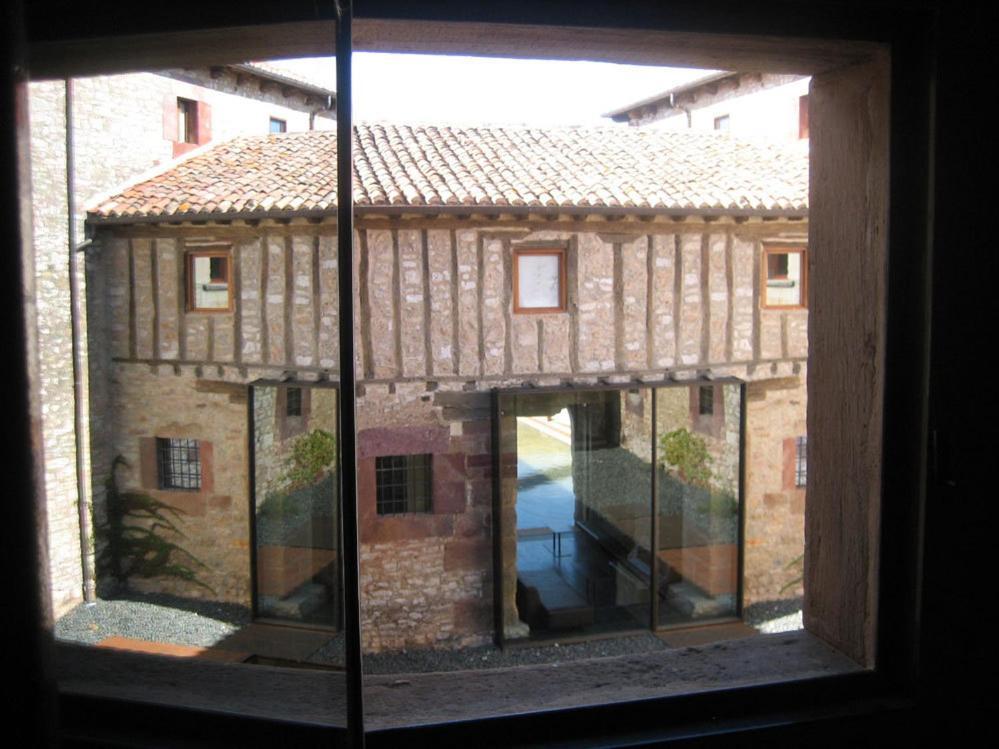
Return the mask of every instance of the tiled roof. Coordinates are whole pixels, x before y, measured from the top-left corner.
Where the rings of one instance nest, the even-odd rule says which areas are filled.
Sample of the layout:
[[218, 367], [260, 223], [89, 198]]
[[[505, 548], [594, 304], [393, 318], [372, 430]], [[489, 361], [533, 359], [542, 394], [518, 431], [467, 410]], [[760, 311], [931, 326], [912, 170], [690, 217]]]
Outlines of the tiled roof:
[[[807, 210], [807, 152], [792, 146], [739, 139], [722, 134], [649, 130], [625, 127], [593, 128], [456, 127], [410, 126], [370, 124], [354, 128], [355, 205], [369, 210], [441, 207], [510, 210], [592, 209], [624, 213], [691, 212], [729, 214], [804, 214]], [[236, 138], [194, 153], [90, 207], [93, 220], [171, 219], [323, 213], [336, 207], [336, 138], [334, 130]]]

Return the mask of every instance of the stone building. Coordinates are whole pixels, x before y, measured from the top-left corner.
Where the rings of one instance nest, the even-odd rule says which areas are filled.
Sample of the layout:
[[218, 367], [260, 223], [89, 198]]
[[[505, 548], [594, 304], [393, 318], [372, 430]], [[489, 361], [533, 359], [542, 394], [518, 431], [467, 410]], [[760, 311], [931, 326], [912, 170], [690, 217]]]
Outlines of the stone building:
[[795, 74], [724, 72], [709, 75], [636, 102], [627, 104], [605, 114], [609, 119], [640, 127], [653, 127], [675, 130], [691, 129], [728, 131], [740, 137], [769, 137], [790, 142], [807, 141], [809, 131], [808, 108], [809, 77]]
[[[369, 651], [422, 646], [460, 647], [488, 641], [634, 629], [735, 618], [752, 602], [801, 594], [792, 568], [803, 547], [807, 338], [807, 157], [798, 150], [715, 134], [631, 129], [456, 128], [361, 125], [355, 129], [355, 335], [357, 342], [357, 450], [363, 639]], [[199, 584], [176, 578], [132, 580], [135, 587], [243, 603], [264, 619], [338, 625], [336, 459], [323, 451], [336, 434], [338, 323], [334, 132], [236, 138], [196, 154], [93, 205], [88, 215], [87, 281], [90, 364], [91, 449], [97, 524], [105, 512], [100, 491], [116, 457], [124, 458], [120, 484], [180, 510], [185, 549], [199, 560]]]
[[[333, 128], [335, 93], [264, 63], [244, 64], [111, 75], [32, 83], [29, 96], [34, 238], [37, 277], [45, 471], [53, 611], [58, 615], [83, 598], [84, 583], [81, 571], [77, 458], [70, 280], [69, 219], [67, 164], [71, 161], [77, 244], [82, 238], [83, 203], [201, 145], [242, 134]], [[81, 314], [82, 343], [81, 361], [85, 359], [85, 320]], [[67, 101], [72, 122], [71, 133], [67, 133]], [[90, 450], [83, 444], [84, 464]]]

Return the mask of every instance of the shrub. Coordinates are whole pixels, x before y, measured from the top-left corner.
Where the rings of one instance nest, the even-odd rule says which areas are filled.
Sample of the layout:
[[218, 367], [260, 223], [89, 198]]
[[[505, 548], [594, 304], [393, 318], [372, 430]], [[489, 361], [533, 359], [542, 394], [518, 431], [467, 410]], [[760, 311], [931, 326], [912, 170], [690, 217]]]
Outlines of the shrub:
[[712, 459], [708, 453], [705, 441], [701, 438], [692, 434], [684, 427], [662, 434], [660, 441], [660, 452], [664, 466], [675, 471], [680, 479], [688, 484], [705, 488], [710, 488], [713, 475], [711, 468]]

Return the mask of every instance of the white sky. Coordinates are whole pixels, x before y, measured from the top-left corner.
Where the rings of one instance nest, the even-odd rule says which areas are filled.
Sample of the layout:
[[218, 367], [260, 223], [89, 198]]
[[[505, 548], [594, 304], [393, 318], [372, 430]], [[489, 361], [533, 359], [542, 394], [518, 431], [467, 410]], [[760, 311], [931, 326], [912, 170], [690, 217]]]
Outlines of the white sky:
[[[690, 69], [640, 66], [593, 62], [534, 60], [359, 52], [353, 57], [354, 121], [383, 121], [417, 123], [571, 125], [610, 125], [614, 124], [600, 115], [714, 71]], [[271, 62], [329, 88], [335, 88], [334, 58], [312, 58]]]

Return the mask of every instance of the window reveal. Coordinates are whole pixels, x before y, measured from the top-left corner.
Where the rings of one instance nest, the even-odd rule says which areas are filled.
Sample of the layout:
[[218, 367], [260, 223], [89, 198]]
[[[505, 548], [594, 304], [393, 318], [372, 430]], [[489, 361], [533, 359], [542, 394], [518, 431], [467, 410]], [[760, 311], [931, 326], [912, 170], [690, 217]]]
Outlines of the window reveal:
[[513, 297], [514, 313], [523, 313], [563, 312], [566, 308], [566, 257], [564, 248], [544, 249], [514, 249]]
[[377, 457], [375, 463], [376, 485], [376, 506], [377, 514], [382, 515], [421, 512], [431, 512], [432, 476], [432, 457], [429, 453], [415, 455], [391, 456]]
[[231, 288], [231, 258], [228, 250], [216, 251], [197, 251], [187, 254], [188, 311], [229, 311], [232, 305]]
[[800, 308], [806, 306], [805, 286], [806, 282], [805, 249], [800, 247], [790, 247], [772, 246], [764, 248], [763, 276], [762, 305], [766, 308]]
[[179, 438], [156, 438], [156, 445], [159, 489], [200, 491], [202, 483], [202, 467], [198, 440]]
[[177, 139], [179, 142], [195, 144], [197, 140], [198, 125], [197, 120], [197, 103], [192, 100], [181, 98], [177, 98]]

